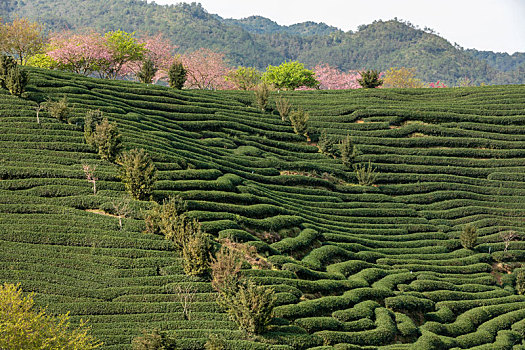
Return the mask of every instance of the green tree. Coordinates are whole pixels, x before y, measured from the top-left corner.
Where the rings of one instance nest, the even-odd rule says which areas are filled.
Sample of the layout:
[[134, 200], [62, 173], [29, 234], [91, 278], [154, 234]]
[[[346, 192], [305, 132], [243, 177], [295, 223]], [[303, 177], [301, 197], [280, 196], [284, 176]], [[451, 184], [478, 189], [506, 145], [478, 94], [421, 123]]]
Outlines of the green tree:
[[96, 146], [94, 137], [97, 125], [101, 123], [103, 119], [103, 113], [99, 110], [88, 110], [86, 113], [84, 123], [84, 137], [87, 144], [93, 147]]
[[156, 168], [150, 156], [146, 153], [144, 149], [132, 149], [121, 154], [117, 159], [117, 163], [121, 166], [119, 170], [119, 176], [124, 184], [127, 191], [134, 199], [141, 200], [146, 200], [150, 198], [152, 194], [154, 185], [156, 178]]
[[364, 88], [376, 88], [382, 85], [383, 84], [383, 80], [379, 79], [379, 77], [380, 73], [378, 71], [374, 70], [367, 70], [365, 71], [361, 71], [360, 73], [361, 77], [362, 78], [358, 79], [358, 83]]
[[99, 154], [103, 160], [107, 160], [113, 162], [116, 158], [121, 148], [121, 137], [119, 132], [115, 123], [110, 123], [107, 118], [104, 118], [102, 122], [96, 125], [95, 132], [94, 137], [93, 135], [94, 142]]
[[22, 95], [29, 80], [28, 72], [24, 69], [23, 69], [18, 66], [14, 66], [14, 67], [10, 69], [5, 79], [5, 84], [7, 88], [11, 95], [20, 96]]
[[0, 88], [7, 89], [6, 80], [9, 73], [13, 68], [17, 66], [17, 64], [14, 58], [10, 56], [4, 55], [0, 55]]
[[298, 110], [294, 110], [289, 114], [289, 118], [296, 134], [307, 136], [309, 114], [302, 109], [300, 107]]
[[355, 157], [355, 149], [349, 134], [347, 134], [347, 135], [344, 139], [340, 141], [340, 149], [342, 164], [348, 168], [352, 167], [352, 163]]
[[252, 67], [245, 67], [239, 66], [238, 68], [229, 72], [225, 77], [226, 80], [230, 82], [234, 85], [236, 89], [241, 90], [251, 90], [255, 88], [259, 83], [261, 79], [261, 73], [256, 69]]
[[182, 89], [187, 79], [187, 71], [183, 65], [181, 61], [175, 61], [170, 67], [168, 74], [170, 87], [174, 88], [179, 90]]
[[317, 145], [318, 148], [321, 153], [336, 158], [337, 155], [339, 151], [337, 145], [339, 141], [338, 138], [332, 135], [328, 135], [326, 129], [323, 129], [319, 138]]
[[258, 85], [257, 86], [254, 91], [255, 101], [256, 106], [264, 112], [266, 108], [269, 100], [270, 91], [268, 86], [266, 83], [262, 83]]
[[315, 78], [314, 72], [305, 68], [303, 64], [296, 61], [286, 61], [278, 66], [268, 66], [265, 73], [262, 76], [262, 80], [272, 85], [277, 89], [282, 90], [280, 89], [294, 90], [299, 87], [304, 86], [314, 88], [319, 86], [319, 82]]
[[374, 184], [379, 174], [376, 172], [376, 168], [372, 166], [370, 160], [367, 164], [365, 163], [366, 164], [355, 165], [355, 171], [356, 177], [358, 181], [358, 184], [362, 186], [370, 186]]
[[400, 68], [394, 67], [390, 67], [386, 72], [383, 81], [383, 87], [388, 88], [423, 88], [423, 82], [419, 79], [416, 78], [416, 72], [415, 68], [406, 68], [404, 67]]
[[71, 327], [68, 314], [54, 316], [46, 314], [45, 310], [34, 309], [33, 293], [23, 297], [20, 285], [8, 284], [0, 285], [0, 349], [49, 350], [59, 349], [64, 350], [89, 350], [98, 348], [103, 344], [89, 334], [89, 329], [82, 320], [77, 328]]
[[143, 63], [140, 70], [137, 74], [137, 77], [141, 83], [151, 84], [154, 77], [158, 70], [158, 69], [153, 61], [149, 59], [148, 59], [143, 62]]
[[0, 24], [0, 33], [4, 39], [0, 41], [1, 46], [0, 50], [10, 55], [17, 57], [19, 64], [24, 65], [29, 57], [38, 53], [40, 53], [45, 44], [44, 26], [36, 22], [32, 22], [25, 18], [16, 17], [11, 23]]
[[471, 224], [467, 224], [463, 229], [460, 235], [460, 241], [462, 246], [466, 249], [473, 249], [476, 245], [478, 236], [477, 231], [475, 226]]
[[276, 108], [280, 115], [282, 120], [285, 121], [286, 119], [289, 115], [291, 109], [291, 105], [289, 99], [284, 98], [280, 96], [275, 99]]
[[174, 218], [180, 217], [187, 209], [187, 203], [179, 196], [171, 196], [167, 199], [164, 199], [161, 205], [154, 203], [152, 209], [148, 210], [144, 218], [146, 226], [146, 233], [155, 234], [161, 234], [168, 235], [166, 226], [171, 226], [170, 221]]
[[70, 110], [68, 103], [67, 97], [64, 95], [62, 99], [55, 101], [51, 100], [45, 101], [44, 107], [51, 117], [55, 118], [62, 122], [66, 121], [68, 116], [69, 116]]
[[193, 231], [192, 234], [186, 233], [186, 238], [183, 242], [182, 256], [183, 258], [183, 268], [185, 273], [190, 276], [200, 276], [208, 274], [210, 268], [211, 258], [211, 251], [212, 247], [209, 239], [206, 234], [203, 233], [199, 224]]
[[103, 36], [107, 42], [107, 46], [111, 53], [111, 58], [101, 63], [100, 72], [102, 77], [106, 78], [115, 79], [119, 76], [122, 70], [128, 62], [142, 61], [146, 52], [145, 43], [139, 43], [136, 38], [133, 37], [134, 33], [128, 33], [119, 29], [118, 31], [108, 32]]
[[525, 270], [521, 269], [519, 269], [518, 271], [517, 269], [516, 280], [516, 290], [519, 295], [524, 295], [525, 293]]

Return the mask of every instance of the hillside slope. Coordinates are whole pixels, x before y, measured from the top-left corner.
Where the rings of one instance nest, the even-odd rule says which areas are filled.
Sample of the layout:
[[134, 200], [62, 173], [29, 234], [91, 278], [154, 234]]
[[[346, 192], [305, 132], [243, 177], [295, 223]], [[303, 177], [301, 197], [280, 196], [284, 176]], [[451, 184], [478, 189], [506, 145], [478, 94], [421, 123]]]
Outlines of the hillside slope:
[[226, 20], [217, 15], [209, 13], [198, 3], [163, 6], [141, 0], [40, 0], [24, 1], [6, 0], [0, 4], [0, 17], [5, 21], [18, 15], [45, 23], [47, 30], [54, 31], [68, 29], [74, 30], [90, 27], [102, 32], [120, 29], [142, 35], [162, 33], [184, 52], [191, 51], [204, 47], [224, 52], [233, 66], [242, 65], [264, 69], [269, 65], [277, 65], [287, 60], [299, 60], [311, 68], [320, 63], [328, 63], [343, 70], [374, 69], [385, 71], [391, 67], [416, 67], [418, 77], [427, 82], [441, 80], [452, 86], [461, 78], [468, 77], [477, 84], [514, 84], [525, 83], [523, 70], [504, 71], [487, 63], [492, 61], [490, 56], [477, 56], [454, 45], [428, 30], [423, 31], [410, 24], [396, 21], [375, 21], [370, 24], [360, 26], [357, 32], [345, 32], [321, 23], [306, 22], [290, 26], [282, 26], [264, 17], [254, 16], [241, 20]]
[[[130, 340], [144, 328], [159, 328], [175, 334], [180, 349], [200, 349], [210, 333], [224, 334], [231, 349], [404, 349], [485, 349], [522, 348], [525, 319], [525, 297], [515, 294], [512, 269], [525, 260], [524, 242], [512, 241], [506, 251], [499, 232], [513, 230], [523, 234], [525, 207], [525, 86], [492, 87], [463, 89], [379, 90], [289, 92], [285, 95], [312, 114], [310, 134], [314, 140], [321, 129], [342, 137], [349, 133], [357, 148], [356, 164], [371, 163], [380, 172], [375, 186], [356, 186], [355, 174], [344, 167], [340, 160], [322, 155], [274, 112], [261, 113], [251, 106], [252, 95], [236, 91], [180, 91], [136, 83], [100, 80], [57, 72], [33, 70], [26, 100], [0, 94], [0, 281], [21, 282], [24, 291], [35, 291], [38, 305], [47, 305], [50, 312], [71, 312], [74, 322], [88, 318], [95, 334], [106, 343], [104, 349], [130, 349]], [[185, 276], [173, 247], [160, 236], [144, 235], [141, 211], [151, 205], [146, 202], [132, 202], [135, 209], [119, 231], [117, 218], [107, 215], [124, 192], [114, 165], [101, 161], [83, 141], [82, 123], [85, 110], [99, 108], [112, 120], [118, 123], [126, 148], [143, 147], [151, 154], [160, 172], [155, 191], [155, 200], [178, 194], [188, 201], [189, 215], [198, 218], [210, 234], [251, 244], [274, 265], [273, 269], [245, 269], [244, 273], [278, 291], [277, 326], [263, 338], [246, 340], [216, 304], [208, 281]], [[74, 109], [69, 123], [60, 123], [42, 112], [37, 125], [34, 101], [67, 96]], [[190, 285], [197, 291], [189, 320], [185, 320], [175, 286]], [[476, 226], [480, 237], [474, 250], [463, 249], [457, 237], [467, 222]], [[82, 163], [96, 164], [99, 192], [94, 196], [82, 170]]]

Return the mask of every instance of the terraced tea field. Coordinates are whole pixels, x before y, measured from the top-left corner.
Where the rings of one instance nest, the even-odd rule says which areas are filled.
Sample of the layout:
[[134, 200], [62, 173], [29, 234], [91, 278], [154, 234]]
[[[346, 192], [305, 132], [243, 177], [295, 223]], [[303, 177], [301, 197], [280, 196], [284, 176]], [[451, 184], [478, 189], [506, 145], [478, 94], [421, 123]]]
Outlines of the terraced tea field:
[[[296, 106], [309, 111], [312, 138], [323, 129], [342, 138], [349, 134], [357, 148], [356, 164], [372, 163], [379, 173], [375, 186], [356, 186], [356, 176], [337, 159], [320, 154], [316, 146], [297, 134], [275, 111], [262, 113], [252, 107], [252, 94], [235, 91], [181, 91], [135, 83], [103, 80], [33, 69], [27, 100], [0, 93], [0, 282], [21, 282], [24, 291], [35, 291], [38, 305], [48, 305], [48, 312], [70, 312], [73, 322], [88, 318], [94, 334], [105, 343], [104, 349], [131, 349], [131, 339], [144, 328], [158, 328], [174, 334], [180, 349], [202, 349], [210, 333], [223, 334], [231, 349], [525, 349], [525, 297], [515, 291], [515, 273], [525, 259], [525, 243], [518, 239], [505, 246], [500, 232], [525, 233], [525, 86], [403, 90], [307, 91], [283, 93]], [[84, 142], [82, 124], [87, 109], [99, 109], [119, 126], [125, 148], [142, 147], [151, 154], [160, 173], [154, 192], [156, 201], [179, 193], [188, 203], [189, 215], [199, 219], [209, 234], [254, 245], [274, 268], [243, 270], [259, 283], [275, 287], [278, 299], [275, 326], [264, 338], [246, 339], [217, 304], [209, 281], [184, 276], [180, 258], [164, 237], [145, 234], [141, 210], [150, 207], [150, 202], [133, 202], [134, 213], [124, 220], [123, 231], [118, 228], [118, 219], [110, 215], [114, 203], [125, 194], [115, 166], [103, 161]], [[65, 96], [72, 107], [71, 123], [61, 123], [41, 111], [38, 125], [34, 101]], [[190, 320], [186, 320], [175, 286], [191, 286], [197, 292], [191, 306]], [[473, 250], [462, 249], [458, 236], [468, 222], [477, 228], [479, 242]], [[96, 165], [98, 194], [94, 195], [81, 167], [86, 163]]]

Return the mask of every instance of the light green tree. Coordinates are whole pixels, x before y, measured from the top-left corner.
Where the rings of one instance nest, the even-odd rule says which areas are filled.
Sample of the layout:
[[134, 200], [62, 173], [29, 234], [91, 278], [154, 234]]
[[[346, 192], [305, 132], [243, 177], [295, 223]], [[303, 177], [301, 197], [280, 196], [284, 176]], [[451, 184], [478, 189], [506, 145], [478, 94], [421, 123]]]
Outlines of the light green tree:
[[108, 48], [111, 53], [111, 59], [102, 62], [99, 71], [103, 78], [115, 79], [120, 75], [127, 62], [139, 61], [143, 60], [146, 52], [145, 43], [139, 43], [135, 37], [134, 39], [134, 33], [128, 33], [119, 29], [118, 31], [108, 32], [103, 36], [106, 40]]
[[59, 349], [64, 350], [89, 350], [98, 348], [103, 344], [89, 334], [89, 329], [82, 320], [77, 328], [70, 327], [69, 316], [65, 314], [56, 316], [47, 315], [45, 311], [34, 308], [33, 293], [24, 297], [20, 285], [6, 284], [0, 285], [0, 349], [49, 350]]
[[279, 90], [283, 89], [290, 90], [294, 90], [299, 87], [304, 86], [312, 88], [318, 87], [319, 83], [316, 79], [313, 71], [306, 69], [302, 63], [295, 61], [287, 61], [278, 66], [273, 66], [269, 65], [262, 77], [262, 80], [272, 85]]
[[236, 89], [241, 90], [253, 90], [259, 83], [261, 79], [261, 73], [256, 69], [252, 67], [245, 67], [239, 66], [238, 68], [229, 72], [225, 77], [226, 81], [230, 82], [234, 85]]

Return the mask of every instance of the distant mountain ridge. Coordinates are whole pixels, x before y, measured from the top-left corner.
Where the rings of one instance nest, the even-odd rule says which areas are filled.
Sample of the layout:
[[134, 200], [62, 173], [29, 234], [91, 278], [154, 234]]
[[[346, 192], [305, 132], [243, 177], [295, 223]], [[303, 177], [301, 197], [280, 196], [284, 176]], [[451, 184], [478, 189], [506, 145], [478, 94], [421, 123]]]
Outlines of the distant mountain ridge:
[[144, 34], [164, 33], [183, 52], [205, 47], [224, 52], [232, 65], [252, 66], [262, 70], [270, 64], [276, 65], [286, 60], [299, 60], [309, 67], [324, 62], [344, 70], [369, 68], [383, 70], [393, 67], [415, 67], [419, 78], [425, 81], [443, 80], [448, 84], [455, 84], [460, 78], [467, 77], [476, 83], [500, 84], [515, 83], [525, 83], [525, 53], [510, 55], [472, 50], [464, 50], [432, 32], [418, 29], [410, 24], [397, 21], [376, 21], [370, 24], [360, 26], [357, 32], [345, 32], [323, 23], [306, 22], [288, 26], [282, 26], [271, 20], [260, 16], [253, 16], [242, 19], [226, 19], [208, 12], [199, 4], [158, 5], [141, 0], [5, 0], [0, 3], [0, 17], [7, 21], [17, 15], [44, 22], [50, 31], [91, 27], [99, 31], [122, 30]]

